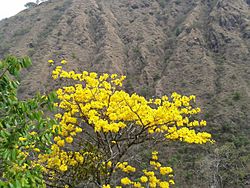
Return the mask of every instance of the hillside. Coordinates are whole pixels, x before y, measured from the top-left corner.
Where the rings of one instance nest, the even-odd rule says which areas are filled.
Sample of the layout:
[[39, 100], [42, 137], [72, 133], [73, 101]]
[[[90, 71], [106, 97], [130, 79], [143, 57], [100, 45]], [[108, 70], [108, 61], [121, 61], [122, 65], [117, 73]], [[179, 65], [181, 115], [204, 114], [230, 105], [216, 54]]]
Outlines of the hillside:
[[[23, 73], [20, 92], [20, 96], [24, 98], [34, 95], [38, 91], [44, 92], [51, 89], [61, 83], [51, 84], [51, 75], [52, 67], [48, 66], [47, 60], [52, 59], [59, 64], [60, 59], [66, 59], [69, 63], [64, 67], [68, 69], [94, 71], [99, 73], [106, 72], [123, 74], [127, 76], [126, 89], [131, 92], [137, 92], [145, 96], [159, 96], [165, 94], [170, 95], [174, 90], [184, 95], [193, 94], [197, 96], [197, 102], [208, 122], [208, 131], [212, 132], [217, 144], [208, 150], [201, 148], [200, 156], [195, 150], [196, 147], [184, 148], [179, 152], [181, 156], [176, 156], [177, 162], [172, 165], [184, 169], [200, 167], [200, 171], [187, 174], [176, 178], [180, 181], [188, 183], [176, 186], [183, 187], [236, 187], [245, 187], [250, 186], [249, 143], [250, 137], [250, 18], [250, 0], [244, 0], [118, 0], [51, 0], [29, 9], [24, 10], [15, 16], [0, 22], [0, 58], [9, 53], [20, 56], [29, 55], [33, 61], [33, 65], [28, 71]], [[196, 154], [187, 160], [185, 155], [192, 155]], [[188, 162], [178, 162], [182, 159]], [[231, 180], [233, 176], [236, 180]]]

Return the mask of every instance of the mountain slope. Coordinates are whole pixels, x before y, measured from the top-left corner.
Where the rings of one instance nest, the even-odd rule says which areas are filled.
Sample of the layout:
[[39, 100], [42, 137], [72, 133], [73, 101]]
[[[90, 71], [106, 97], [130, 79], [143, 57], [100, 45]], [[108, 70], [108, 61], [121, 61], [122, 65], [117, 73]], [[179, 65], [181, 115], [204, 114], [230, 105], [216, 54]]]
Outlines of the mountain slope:
[[[69, 63], [64, 67], [68, 69], [94, 71], [99, 73], [106, 72], [123, 74], [127, 76], [126, 89], [132, 92], [137, 92], [146, 96], [158, 96], [176, 91], [184, 95], [195, 94], [205, 117], [208, 121], [210, 130], [219, 143], [234, 142], [232, 135], [249, 140], [250, 104], [250, 19], [249, 0], [188, 0], [184, 1], [176, 0], [83, 0], [55, 0], [42, 3], [37, 7], [25, 10], [15, 16], [0, 22], [0, 56], [10, 53], [17, 55], [30, 55], [33, 60], [33, 66], [22, 75], [22, 86], [20, 91], [22, 98], [32, 95], [39, 90], [43, 92], [54, 87], [50, 74], [53, 68], [48, 66], [47, 59], [54, 59], [58, 65], [61, 59], [67, 59]], [[219, 187], [231, 187], [230, 183], [223, 185], [210, 181], [211, 185]], [[250, 180], [243, 177], [244, 185]], [[190, 183], [193, 187], [201, 184]]]

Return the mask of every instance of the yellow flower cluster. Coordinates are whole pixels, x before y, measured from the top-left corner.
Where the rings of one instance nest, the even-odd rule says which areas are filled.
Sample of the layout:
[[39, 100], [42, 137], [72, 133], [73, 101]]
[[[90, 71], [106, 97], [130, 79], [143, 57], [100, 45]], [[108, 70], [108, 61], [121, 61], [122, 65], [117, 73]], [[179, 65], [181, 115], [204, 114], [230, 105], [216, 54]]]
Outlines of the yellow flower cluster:
[[77, 118], [71, 116], [75, 113], [73, 109], [71, 112], [66, 112], [62, 115], [63, 114], [57, 114], [56, 113], [55, 118], [60, 120], [59, 125], [54, 125], [53, 130], [54, 128], [54, 133], [57, 132], [59, 136], [55, 136], [54, 139], [55, 143], [60, 147], [64, 147], [65, 145], [65, 143], [71, 144], [74, 140], [74, 138], [73, 137], [77, 135], [75, 134], [82, 132], [82, 128], [77, 125]]
[[[41, 164], [45, 164], [46, 167], [50, 169], [59, 169], [59, 170], [64, 172], [65, 171], [68, 169], [68, 166], [74, 166], [79, 164], [83, 164], [84, 160], [84, 155], [87, 155], [89, 153], [82, 154], [79, 152], [72, 152], [74, 151], [67, 152], [63, 150], [61, 150], [57, 144], [53, 144], [51, 147], [52, 152], [48, 154], [41, 154], [37, 157], [39, 158], [38, 163]], [[56, 142], [60, 141], [62, 140], [59, 140]], [[56, 139], [55, 137], [56, 141], [58, 138]]]
[[[143, 188], [142, 184], [139, 182], [133, 181], [128, 178], [129, 177], [125, 177], [121, 179], [121, 184], [124, 185], [130, 185], [132, 187], [139, 188]], [[119, 187], [118, 185], [117, 187]]]
[[[125, 76], [118, 77], [115, 73], [111, 75], [105, 74], [99, 76], [94, 72], [89, 73], [85, 71], [81, 73], [76, 73], [73, 71], [68, 72], [63, 70], [61, 66], [57, 66], [52, 73], [52, 78], [57, 79], [58, 77], [72, 79], [81, 82], [72, 86], [62, 88], [57, 90], [58, 97], [61, 101], [58, 107], [66, 111], [61, 118], [60, 127], [65, 127], [67, 123], [71, 122], [72, 123], [71, 127], [77, 123], [76, 116], [85, 117], [88, 123], [94, 127], [94, 131], [107, 133], [109, 132], [118, 133], [119, 131], [127, 126], [127, 122], [134, 122], [139, 126], [143, 126], [147, 129], [149, 134], [160, 133], [164, 134], [167, 139], [184, 141], [190, 143], [197, 143], [202, 144], [211, 141], [211, 135], [205, 132], [197, 133], [195, 132], [194, 128], [200, 126], [206, 126], [206, 121], [189, 120], [190, 115], [196, 114], [200, 112], [200, 108], [194, 108], [189, 104], [195, 100], [195, 96], [182, 96], [176, 93], [171, 94], [171, 100], [166, 96], [155, 99], [147, 100], [143, 97], [136, 94], [130, 95], [124, 91], [117, 90], [117, 86], [122, 86], [122, 82], [125, 78]], [[67, 134], [64, 128], [62, 128], [62, 135], [67, 136]]]
[[[158, 178], [157, 177], [155, 172], [153, 171], [151, 171], [143, 170], [144, 175], [140, 178], [141, 183], [146, 183], [148, 182], [149, 187], [152, 188], [158, 187], [163, 188], [169, 188], [171, 184], [175, 184], [173, 179], [170, 179], [174, 176], [171, 174], [173, 171], [171, 167], [163, 167], [159, 161], [158, 160], [158, 153], [159, 152], [155, 151], [151, 153], [153, 154], [152, 155], [151, 159], [150, 164], [154, 169], [159, 171], [159, 172], [162, 177]], [[163, 179], [166, 179], [166, 177], [170, 178], [168, 181]]]
[[[162, 165], [158, 160], [158, 152], [153, 150], [150, 165], [154, 170], [148, 170], [144, 169], [143, 171], [143, 175], [135, 180], [134, 182], [131, 178], [127, 177], [123, 177], [120, 181], [123, 186], [128, 186], [137, 188], [141, 188], [145, 187], [154, 188], [158, 187], [163, 188], [168, 188], [171, 186], [169, 185], [174, 185], [175, 183], [173, 179], [173, 170], [171, 167], [167, 167], [163, 166]], [[136, 172], [136, 169], [128, 164], [128, 162], [121, 162], [117, 163], [116, 168], [120, 169], [124, 172], [128, 173], [130, 171], [125, 168], [132, 168], [131, 172]], [[118, 188], [121, 186], [116, 186], [116, 188]], [[107, 186], [108, 185], [104, 185], [103, 187]], [[155, 170], [157, 171], [155, 173], [154, 169]]]
[[128, 165], [128, 162], [120, 162], [117, 164], [117, 168], [122, 170], [122, 171], [126, 173], [135, 172], [136, 170], [136, 168], [131, 166], [132, 165]]

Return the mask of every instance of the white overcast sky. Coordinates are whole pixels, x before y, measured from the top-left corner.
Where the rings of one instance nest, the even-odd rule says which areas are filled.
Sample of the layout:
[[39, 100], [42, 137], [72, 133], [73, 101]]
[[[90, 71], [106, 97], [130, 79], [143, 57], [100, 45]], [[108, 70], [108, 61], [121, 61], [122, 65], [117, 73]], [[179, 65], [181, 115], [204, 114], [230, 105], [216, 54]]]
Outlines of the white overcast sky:
[[0, 0], [0, 20], [6, 18], [13, 16], [19, 12], [25, 9], [24, 5], [28, 2], [35, 2], [35, 0]]

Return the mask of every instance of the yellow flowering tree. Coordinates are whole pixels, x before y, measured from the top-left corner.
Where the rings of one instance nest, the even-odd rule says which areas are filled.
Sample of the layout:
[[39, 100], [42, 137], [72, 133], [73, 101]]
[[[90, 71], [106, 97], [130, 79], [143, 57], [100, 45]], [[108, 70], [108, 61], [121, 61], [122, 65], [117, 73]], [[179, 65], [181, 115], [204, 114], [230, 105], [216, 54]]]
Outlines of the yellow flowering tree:
[[[122, 83], [126, 77], [115, 74], [110, 75], [106, 74], [99, 75], [94, 72], [89, 73], [85, 71], [80, 73], [63, 70], [62, 66], [57, 66], [52, 72], [53, 79], [68, 80], [74, 81], [74, 84], [62, 87], [56, 91], [59, 101], [55, 105], [59, 110], [55, 117], [59, 123], [54, 125], [53, 129], [54, 133], [54, 143], [51, 147], [52, 152], [49, 154], [40, 154], [38, 162], [45, 167], [48, 177], [47, 181], [53, 184], [62, 185], [73, 187], [84, 181], [84, 184], [94, 184], [100, 187], [110, 187], [111, 185], [124, 186], [143, 187], [143, 185], [151, 187], [168, 187], [175, 182], [171, 179], [161, 180], [156, 176], [168, 176], [173, 170], [169, 167], [163, 167], [158, 161], [157, 153], [153, 152], [150, 166], [157, 172], [145, 170], [138, 174], [143, 175], [133, 180], [128, 177], [121, 178], [119, 183], [112, 181], [114, 174], [120, 171], [128, 174], [137, 172], [137, 169], [127, 163], [125, 157], [130, 151], [133, 146], [149, 141], [158, 141], [162, 142], [170, 140], [186, 142], [192, 144], [204, 144], [208, 142], [212, 142], [210, 133], [204, 132], [198, 132], [195, 128], [207, 126], [204, 120], [198, 121], [193, 117], [200, 112], [200, 108], [194, 108], [195, 96], [182, 96], [174, 92], [170, 98], [166, 96], [154, 99], [147, 99], [135, 93], [130, 94], [122, 90]], [[65, 64], [64, 60], [61, 64]]]

